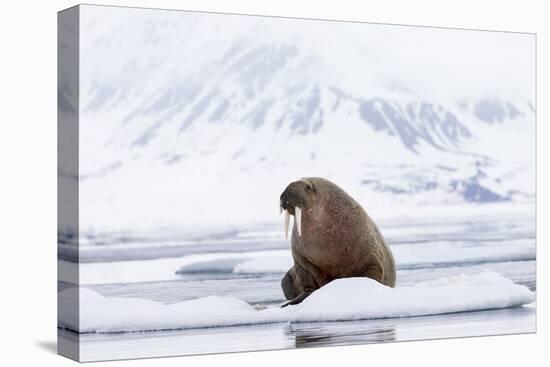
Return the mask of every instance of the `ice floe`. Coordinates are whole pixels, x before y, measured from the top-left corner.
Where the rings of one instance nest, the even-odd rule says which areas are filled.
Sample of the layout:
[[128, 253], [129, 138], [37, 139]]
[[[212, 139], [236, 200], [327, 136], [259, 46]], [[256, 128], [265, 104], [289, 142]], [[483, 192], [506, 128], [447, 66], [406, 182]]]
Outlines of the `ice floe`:
[[301, 304], [284, 308], [274, 307], [259, 310], [242, 300], [231, 297], [210, 296], [171, 304], [165, 304], [144, 299], [130, 298], [109, 298], [86, 288], [69, 288], [61, 291], [60, 298], [74, 299], [79, 290], [80, 317], [59, 320], [61, 327], [81, 332], [125, 332], [186, 329], [282, 322], [315, 322], [406, 317], [516, 307], [529, 304], [535, 301], [535, 294], [526, 287], [515, 283], [497, 273], [486, 272], [474, 275], [459, 275], [392, 289], [367, 278], [351, 278], [335, 280], [315, 292]]

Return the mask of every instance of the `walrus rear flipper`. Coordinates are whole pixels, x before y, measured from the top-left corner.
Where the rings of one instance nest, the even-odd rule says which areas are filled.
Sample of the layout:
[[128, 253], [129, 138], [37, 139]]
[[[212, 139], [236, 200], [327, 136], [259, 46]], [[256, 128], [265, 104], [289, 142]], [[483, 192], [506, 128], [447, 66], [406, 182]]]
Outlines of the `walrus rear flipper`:
[[383, 284], [384, 282], [384, 277], [382, 267], [377, 264], [369, 264], [366, 268], [364, 272], [364, 276], [375, 280]]

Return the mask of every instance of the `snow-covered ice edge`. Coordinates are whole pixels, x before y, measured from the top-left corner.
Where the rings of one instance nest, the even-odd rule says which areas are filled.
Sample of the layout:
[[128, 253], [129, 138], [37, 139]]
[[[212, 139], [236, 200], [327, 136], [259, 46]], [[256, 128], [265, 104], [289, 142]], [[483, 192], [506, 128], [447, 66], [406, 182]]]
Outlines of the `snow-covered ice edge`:
[[[83, 333], [111, 333], [186, 329], [288, 322], [314, 322], [359, 320], [385, 318], [397, 318], [517, 307], [533, 303], [536, 295], [526, 287], [517, 284], [493, 271], [474, 275], [459, 275], [392, 289], [367, 278], [351, 278], [335, 280], [315, 292], [301, 304], [284, 308], [274, 307], [259, 310], [242, 300], [230, 297], [210, 296], [172, 304], [165, 304], [144, 299], [130, 298], [109, 298], [85, 288], [80, 288], [80, 318], [70, 318], [71, 312], [60, 312], [59, 327]], [[60, 292], [61, 299], [75, 300], [77, 288], [69, 288]]]
[[[60, 272], [60, 280], [70, 283], [74, 279], [69, 275], [79, 270], [79, 280], [81, 285], [148, 282], [177, 279], [183, 274], [212, 273], [231, 273], [240, 275], [251, 274], [283, 274], [294, 265], [290, 249], [252, 250], [236, 252], [229, 252], [221, 245], [216, 252], [199, 253], [165, 258], [84, 263], [77, 264], [72, 262], [60, 260], [59, 265], [63, 271]], [[484, 241], [482, 246], [471, 246], [477, 242], [467, 239], [460, 241], [434, 240], [423, 243], [412, 243], [390, 244], [399, 270], [429, 266], [444, 266], [517, 261], [530, 261], [536, 259], [536, 247], [533, 239], [511, 238], [504, 240]]]

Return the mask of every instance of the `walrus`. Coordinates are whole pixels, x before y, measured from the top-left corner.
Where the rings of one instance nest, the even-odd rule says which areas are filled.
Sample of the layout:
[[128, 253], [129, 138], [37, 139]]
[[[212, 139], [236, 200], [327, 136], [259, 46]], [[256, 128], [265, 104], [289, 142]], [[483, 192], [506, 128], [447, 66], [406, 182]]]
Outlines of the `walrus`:
[[351, 277], [367, 277], [394, 288], [396, 279], [395, 262], [391, 251], [378, 228], [359, 203], [338, 186], [326, 179], [314, 177], [307, 177], [289, 184], [280, 196], [280, 211], [284, 212], [285, 224], [285, 238], [288, 238], [288, 227], [291, 214], [295, 218], [291, 236], [291, 248], [294, 264], [281, 281], [282, 290], [287, 301], [282, 307], [300, 303], [314, 291], [335, 279]]

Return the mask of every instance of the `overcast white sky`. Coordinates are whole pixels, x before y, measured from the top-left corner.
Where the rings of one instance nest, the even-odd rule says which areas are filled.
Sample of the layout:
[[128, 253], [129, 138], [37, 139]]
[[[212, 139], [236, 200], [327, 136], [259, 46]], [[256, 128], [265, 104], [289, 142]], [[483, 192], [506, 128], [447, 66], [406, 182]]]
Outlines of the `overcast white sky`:
[[[284, 42], [293, 44], [298, 48], [313, 48], [325, 64], [329, 65], [335, 80], [364, 87], [374, 79], [383, 83], [395, 84], [430, 97], [477, 97], [485, 95], [498, 95], [506, 97], [519, 97], [534, 101], [535, 77], [535, 35], [505, 32], [462, 30], [438, 28], [308, 20], [270, 17], [246, 16], [109, 7], [86, 6], [81, 24], [89, 41], [101, 37], [114, 41], [110, 50], [106, 50], [111, 56], [117, 53], [124, 59], [124, 53], [151, 53], [151, 46], [142, 40], [159, 37], [168, 48], [155, 48], [154, 52], [170, 58], [189, 50], [182, 49], [191, 47], [189, 33], [197, 35], [191, 40], [203, 45], [213, 40], [231, 43], [243, 38], [257, 42]], [[198, 47], [202, 57], [192, 52], [199, 62], [207, 62], [217, 58], [215, 46], [210, 48]], [[89, 56], [95, 55], [99, 50], [95, 48]], [[151, 23], [157, 23], [159, 27], [151, 28]], [[82, 46], [93, 45], [84, 41]], [[131, 47], [125, 51], [125, 46]]]
[[[371, 38], [375, 48], [379, 51], [377, 61], [383, 74], [383, 79], [401, 81], [419, 87], [426, 88], [426, 92], [458, 94], [459, 95], [474, 96], [478, 93], [521, 95], [532, 100], [534, 99], [535, 63], [535, 35], [525, 34], [502, 32], [474, 31], [419, 27], [377, 26], [372, 25], [364, 33], [367, 40]], [[386, 47], [379, 43], [384, 42]]]

